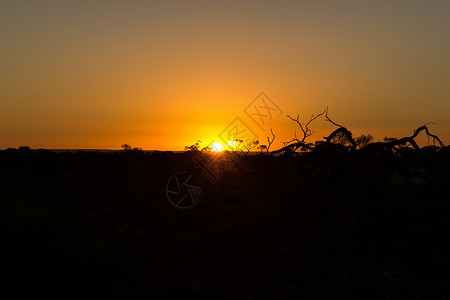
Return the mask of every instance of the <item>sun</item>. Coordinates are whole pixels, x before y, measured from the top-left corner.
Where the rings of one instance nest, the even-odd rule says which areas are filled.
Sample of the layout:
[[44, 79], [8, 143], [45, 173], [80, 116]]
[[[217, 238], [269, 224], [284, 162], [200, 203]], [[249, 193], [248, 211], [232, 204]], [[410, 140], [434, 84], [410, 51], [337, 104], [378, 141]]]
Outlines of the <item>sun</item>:
[[224, 149], [223, 145], [219, 142], [213, 142], [211, 145], [212, 151], [216, 152], [220, 152], [224, 150]]

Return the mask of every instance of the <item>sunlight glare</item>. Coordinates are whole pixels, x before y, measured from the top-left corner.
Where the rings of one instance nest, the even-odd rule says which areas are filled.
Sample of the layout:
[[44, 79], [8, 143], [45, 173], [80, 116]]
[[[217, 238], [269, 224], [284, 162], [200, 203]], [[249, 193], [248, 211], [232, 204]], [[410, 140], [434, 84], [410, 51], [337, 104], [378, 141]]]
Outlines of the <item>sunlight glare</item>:
[[216, 152], [220, 152], [223, 151], [224, 147], [223, 146], [220, 142], [213, 142], [211, 145], [212, 150]]

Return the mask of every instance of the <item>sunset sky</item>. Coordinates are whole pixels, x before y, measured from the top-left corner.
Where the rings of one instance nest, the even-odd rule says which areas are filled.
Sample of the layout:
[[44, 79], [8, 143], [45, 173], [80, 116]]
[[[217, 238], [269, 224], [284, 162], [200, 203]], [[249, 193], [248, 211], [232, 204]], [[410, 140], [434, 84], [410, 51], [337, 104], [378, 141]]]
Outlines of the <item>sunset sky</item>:
[[[300, 114], [300, 120], [307, 121], [313, 113], [319, 113], [329, 106], [329, 114], [336, 122], [348, 127], [354, 134], [371, 133], [375, 138], [408, 136], [419, 126], [429, 122], [436, 122], [430, 128], [447, 145], [450, 141], [450, 0], [364, 1], [299, 1], [236, 0], [222, 1], [147, 1], [139, 0], [120, 1], [2, 0], [0, 6], [0, 149], [26, 145], [32, 148], [117, 149], [125, 143], [146, 149], [180, 150], [198, 140], [207, 141], [218, 140], [218, 136], [237, 118], [249, 127], [261, 140], [265, 140], [271, 127], [276, 134], [275, 149], [292, 137], [297, 126], [285, 116]], [[244, 111], [262, 91], [280, 109], [261, 128]], [[335, 129], [330, 123], [320, 121], [311, 125], [316, 132], [310, 141], [320, 139]]]

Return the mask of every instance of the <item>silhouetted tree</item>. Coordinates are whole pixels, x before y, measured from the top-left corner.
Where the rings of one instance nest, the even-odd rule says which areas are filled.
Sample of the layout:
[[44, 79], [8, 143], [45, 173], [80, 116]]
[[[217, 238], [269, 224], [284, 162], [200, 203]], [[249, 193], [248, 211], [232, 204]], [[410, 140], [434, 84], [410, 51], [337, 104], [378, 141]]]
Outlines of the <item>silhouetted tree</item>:
[[267, 136], [268, 146], [266, 148], [266, 154], [269, 154], [270, 148], [272, 145], [275, 139], [275, 136], [272, 129], [271, 128], [272, 139], [271, 139], [268, 137]]
[[245, 142], [241, 139], [237, 139], [234, 143], [234, 145], [230, 145], [231, 153], [239, 157], [246, 156], [255, 149], [260, 149], [260, 144], [259, 140], [256, 140]]
[[[295, 119], [288, 115], [289, 118], [298, 124], [303, 134], [301, 138], [297, 138], [297, 132], [295, 131], [293, 139], [284, 143], [284, 147], [280, 149], [271, 152], [271, 155], [279, 153], [283, 153], [283, 155], [292, 155], [298, 150], [305, 151], [319, 150], [324, 151], [340, 151], [344, 150], [351, 151], [359, 150], [364, 151], [380, 151], [388, 149], [395, 150], [411, 146], [415, 151], [420, 149], [415, 140], [420, 132], [425, 131], [427, 137], [432, 139], [433, 146], [442, 148], [446, 148], [439, 137], [429, 132], [428, 123], [416, 129], [411, 136], [398, 139], [392, 138], [385, 138], [383, 142], [372, 142], [373, 138], [370, 134], [366, 135], [362, 135], [354, 139], [351, 132], [345, 127], [331, 120], [328, 115], [328, 106], [323, 112], [315, 116], [313, 115], [308, 122], [304, 125], [299, 121], [299, 116]], [[327, 137], [325, 137], [325, 142], [318, 141], [314, 144], [310, 143], [306, 143], [306, 139], [314, 133], [309, 127], [310, 123], [324, 114], [327, 121], [338, 127]]]
[[326, 113], [326, 120], [334, 125], [338, 127], [338, 129], [337, 129], [330, 134], [326, 139], [326, 143], [331, 143], [336, 136], [342, 136], [338, 139], [344, 139], [350, 144], [344, 145], [350, 150], [355, 150], [357, 146], [356, 142], [355, 141], [352, 136], [352, 134], [347, 128], [343, 126], [338, 124], [329, 118], [328, 114], [328, 110]]
[[366, 146], [373, 141], [374, 138], [370, 134], [366, 135], [362, 134], [361, 136], [357, 137], [355, 141], [357, 145], [357, 148], [362, 148]]
[[201, 143], [201, 142], [199, 139], [197, 142], [189, 146], [185, 146], [185, 151], [199, 151], [199, 146]]
[[303, 125], [299, 119], [299, 114], [295, 119], [287, 115], [288, 118], [297, 123], [302, 133], [303, 137], [297, 137], [297, 129], [294, 133], [294, 138], [287, 142], [283, 142], [284, 146], [283, 148], [276, 150], [271, 152], [271, 155], [279, 153], [284, 153], [284, 155], [291, 155], [298, 150], [304, 151], [313, 149], [313, 143], [306, 143], [306, 139], [311, 136], [314, 132], [308, 126], [319, 117], [323, 115], [328, 111], [328, 106], [323, 112], [317, 115], [312, 115], [307, 123]]
[[[352, 145], [351, 141], [349, 140], [348, 136], [344, 131], [340, 130], [334, 135], [330, 141], [331, 142], [336, 144], [341, 145], [345, 147], [351, 147]], [[351, 132], [350, 133], [351, 135]]]
[[18, 149], [19, 152], [31, 152], [31, 150], [29, 146], [20, 146]]
[[131, 146], [127, 144], [123, 144], [122, 146], [121, 144], [121, 149], [122, 147], [124, 151], [130, 151], [131, 150]]
[[398, 139], [390, 138], [385, 138], [385, 142], [377, 142], [369, 144], [360, 150], [373, 151], [378, 151], [388, 149], [395, 149], [398, 147], [407, 147], [412, 146], [416, 150], [420, 150], [420, 148], [417, 144], [415, 140], [419, 133], [423, 131], [427, 134], [427, 137], [432, 138], [434, 145], [438, 144], [438, 147], [444, 148], [445, 146], [438, 136], [430, 133], [428, 127], [428, 123], [424, 125], [417, 128], [411, 136]]
[[266, 145], [262, 144], [263, 145], [259, 145], [258, 148], [259, 149], [261, 153], [267, 153], [268, 149], [267, 151], [268, 147]]

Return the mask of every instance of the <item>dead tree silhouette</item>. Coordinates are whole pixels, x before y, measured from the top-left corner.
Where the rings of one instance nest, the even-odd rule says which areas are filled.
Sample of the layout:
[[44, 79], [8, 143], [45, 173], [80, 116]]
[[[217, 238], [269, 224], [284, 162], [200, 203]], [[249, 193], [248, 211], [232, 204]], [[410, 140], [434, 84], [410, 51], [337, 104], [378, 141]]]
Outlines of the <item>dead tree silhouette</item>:
[[[366, 179], [370, 182], [375, 176], [383, 182], [384, 190], [386, 194], [382, 197], [383, 205], [388, 208], [393, 204], [390, 198], [395, 197], [395, 189], [400, 186], [403, 191], [414, 194], [415, 192], [425, 195], [422, 200], [427, 202], [427, 206], [438, 211], [440, 206], [438, 194], [435, 182], [440, 181], [435, 176], [431, 166], [426, 158], [425, 152], [445, 151], [447, 148], [438, 136], [430, 132], [429, 125], [434, 123], [427, 123], [414, 130], [412, 135], [400, 138], [386, 138], [381, 142], [372, 142], [373, 138], [370, 134], [361, 136], [354, 139], [350, 130], [332, 120], [329, 116], [327, 107], [323, 112], [317, 115], [313, 115], [307, 123], [303, 125], [300, 121], [298, 116], [294, 118], [287, 116], [298, 125], [303, 135], [299, 138], [296, 131], [292, 140], [285, 142], [283, 147], [270, 153], [270, 155], [293, 156], [299, 151], [318, 155], [312, 156], [316, 164], [314, 167], [320, 169], [325, 177], [333, 181], [338, 173], [335, 168], [351, 170], [355, 168], [365, 169]], [[325, 120], [338, 127], [322, 140], [312, 143], [306, 141], [314, 132], [309, 128], [312, 121], [325, 114]], [[422, 131], [432, 140], [433, 146], [426, 146], [421, 149], [415, 140]], [[339, 155], [349, 153], [352, 158], [346, 162], [340, 160], [346, 156]], [[357, 160], [353, 153], [359, 153]]]
[[434, 124], [436, 123], [429, 122], [424, 125], [417, 128], [412, 135], [408, 137], [404, 137], [399, 139], [382, 142], [377, 142], [369, 144], [362, 148], [361, 150], [370, 151], [376, 151], [390, 149], [406, 144], [410, 145], [416, 150], [422, 149], [418, 145], [415, 140], [419, 133], [423, 131], [427, 134], [427, 136], [432, 138], [435, 147], [437, 142], [440, 148], [444, 148], [445, 146], [438, 136], [430, 133], [427, 126], [430, 124]]
[[[300, 122], [298, 114], [295, 119], [288, 115], [287, 117], [298, 124], [303, 135], [300, 139], [297, 135], [297, 129], [294, 133], [294, 138], [287, 142], [283, 142], [284, 146], [277, 150], [270, 152], [270, 155], [280, 154], [286, 156], [293, 156], [298, 150], [303, 151], [315, 151], [319, 149], [328, 149], [328, 151], [340, 151], [344, 150], [352, 152], [354, 151], [369, 152], [377, 152], [389, 150], [393, 151], [397, 150], [401, 147], [409, 148], [410, 146], [415, 150], [421, 149], [415, 140], [420, 132], [424, 131], [428, 138], [432, 138], [433, 146], [439, 148], [445, 148], [444, 144], [437, 135], [431, 134], [427, 125], [436, 123], [430, 122], [415, 129], [411, 136], [404, 137], [397, 139], [386, 139], [382, 142], [370, 142], [373, 138], [371, 135], [358, 137], [355, 141], [350, 130], [343, 126], [333, 121], [328, 115], [328, 106], [325, 110], [317, 115], [312, 115], [309, 121], [304, 125]], [[322, 115], [325, 115], [325, 120], [338, 127], [326, 137], [324, 137], [325, 141], [317, 141], [315, 144], [306, 142], [306, 139], [314, 133], [310, 128], [310, 124]], [[345, 147], [337, 147], [333, 140], [342, 140], [343, 138], [347, 140], [350, 145]]]
[[303, 135], [300, 139], [297, 136], [297, 130], [294, 131], [294, 138], [287, 142], [283, 142], [284, 146], [280, 149], [271, 152], [271, 156], [275, 154], [282, 153], [285, 155], [290, 155], [294, 154], [298, 149], [303, 151], [308, 150], [313, 150], [315, 146], [311, 143], [306, 143], [306, 139], [311, 136], [314, 132], [309, 127], [311, 123], [324, 114], [328, 111], [328, 106], [323, 112], [317, 115], [312, 115], [309, 120], [304, 126], [299, 120], [299, 114], [295, 119], [288, 115], [286, 116], [293, 121], [297, 123]]

